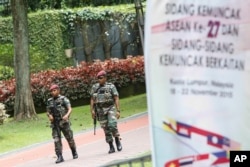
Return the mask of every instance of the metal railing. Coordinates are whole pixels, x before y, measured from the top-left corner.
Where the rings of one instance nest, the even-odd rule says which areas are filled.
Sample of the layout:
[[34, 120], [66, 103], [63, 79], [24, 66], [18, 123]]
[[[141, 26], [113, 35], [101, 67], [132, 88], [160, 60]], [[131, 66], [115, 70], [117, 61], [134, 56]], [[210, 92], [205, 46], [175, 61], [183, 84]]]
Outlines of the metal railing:
[[122, 167], [122, 165], [126, 165], [126, 167], [128, 166], [130, 167], [134, 167], [132, 166], [136, 165], [136, 167], [140, 167], [138, 166], [144, 167], [148, 167], [152, 166], [151, 163], [151, 155], [150, 153], [148, 154], [134, 158], [127, 159], [121, 160], [117, 160], [113, 162], [106, 164], [100, 167]]

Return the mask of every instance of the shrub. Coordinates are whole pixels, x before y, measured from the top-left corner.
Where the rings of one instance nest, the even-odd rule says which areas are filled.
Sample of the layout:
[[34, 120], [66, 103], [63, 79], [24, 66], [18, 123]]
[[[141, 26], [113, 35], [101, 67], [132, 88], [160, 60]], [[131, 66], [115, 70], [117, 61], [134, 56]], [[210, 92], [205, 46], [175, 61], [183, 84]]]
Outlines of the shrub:
[[10, 79], [14, 77], [14, 69], [10, 67], [6, 66], [1, 66], [0, 64], [0, 80], [6, 80]]
[[[103, 69], [107, 71], [107, 76], [110, 82], [114, 83], [118, 88], [126, 86], [132, 83], [145, 83], [144, 70], [144, 57], [140, 56], [132, 57], [132, 56], [125, 59], [114, 59], [102, 61], [98, 61], [98, 60], [93, 63], [89, 63], [83, 62], [77, 67], [68, 67], [61, 70], [50, 70], [44, 71], [37, 73], [31, 74], [31, 86], [33, 98], [35, 106], [41, 106], [45, 105], [46, 101], [50, 95], [49, 88], [51, 84], [55, 83], [59, 85], [61, 89], [62, 94], [68, 97], [72, 100], [76, 100], [84, 98], [89, 98], [89, 91], [93, 83], [97, 82], [96, 75], [99, 71]], [[3, 102], [5, 104], [7, 111], [13, 111], [14, 106], [15, 84], [15, 79], [3, 81], [0, 84], [0, 102]]]
[[5, 119], [9, 117], [8, 113], [7, 115], [6, 112], [4, 104], [0, 103], [0, 125], [2, 125], [3, 124]]
[[13, 51], [14, 49], [12, 44], [1, 44], [0, 47], [0, 51], [1, 49], [0, 55], [1, 59], [0, 60], [0, 64], [4, 66], [14, 67], [13, 56]]

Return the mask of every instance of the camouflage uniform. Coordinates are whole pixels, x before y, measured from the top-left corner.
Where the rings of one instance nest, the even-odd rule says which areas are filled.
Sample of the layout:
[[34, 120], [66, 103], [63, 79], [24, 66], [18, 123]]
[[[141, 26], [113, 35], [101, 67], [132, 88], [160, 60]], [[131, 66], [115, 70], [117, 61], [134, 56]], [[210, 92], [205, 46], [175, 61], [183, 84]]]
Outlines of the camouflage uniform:
[[75, 142], [73, 136], [73, 132], [70, 127], [70, 123], [71, 122], [62, 120], [62, 118], [67, 112], [67, 108], [71, 106], [69, 99], [64, 96], [60, 95], [55, 99], [53, 98], [49, 98], [47, 102], [47, 111], [54, 117], [54, 121], [51, 125], [52, 131], [52, 136], [54, 140], [55, 147], [55, 151], [57, 155], [60, 154], [62, 154], [62, 149], [61, 132], [62, 132], [68, 143], [71, 150], [76, 150], [76, 147]]
[[106, 143], [113, 142], [113, 137], [119, 137], [120, 135], [118, 131], [117, 124], [116, 111], [114, 101], [114, 96], [119, 96], [119, 94], [114, 84], [110, 83], [106, 83], [102, 86], [98, 83], [97, 83], [93, 85], [90, 93], [92, 98], [93, 98], [95, 106], [95, 111], [97, 115], [97, 117], [101, 127], [103, 128], [105, 135]]

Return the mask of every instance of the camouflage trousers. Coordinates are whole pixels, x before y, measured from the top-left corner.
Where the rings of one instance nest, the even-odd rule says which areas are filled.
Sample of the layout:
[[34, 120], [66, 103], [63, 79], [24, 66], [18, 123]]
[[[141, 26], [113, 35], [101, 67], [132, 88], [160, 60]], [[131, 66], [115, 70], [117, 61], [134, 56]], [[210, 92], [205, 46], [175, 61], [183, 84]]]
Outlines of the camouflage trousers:
[[105, 139], [107, 143], [112, 142], [113, 142], [113, 137], [119, 137], [120, 135], [117, 126], [117, 122], [115, 106], [113, 105], [109, 107], [104, 107], [100, 108], [100, 107], [97, 108], [98, 116], [98, 120], [100, 124], [100, 125], [104, 131], [105, 135]]
[[58, 154], [62, 154], [62, 150], [63, 146], [62, 144], [62, 140], [61, 131], [67, 141], [70, 148], [72, 149], [76, 149], [75, 141], [74, 140], [73, 136], [73, 132], [70, 127], [70, 122], [61, 121], [60, 123], [56, 124], [52, 124], [52, 136], [54, 140], [55, 149], [55, 153]]

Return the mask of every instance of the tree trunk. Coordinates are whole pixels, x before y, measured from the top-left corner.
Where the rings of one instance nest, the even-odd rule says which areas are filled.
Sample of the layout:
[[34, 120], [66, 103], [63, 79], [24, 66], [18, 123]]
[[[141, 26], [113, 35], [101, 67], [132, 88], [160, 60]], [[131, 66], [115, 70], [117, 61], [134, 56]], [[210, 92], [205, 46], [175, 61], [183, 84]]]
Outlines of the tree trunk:
[[102, 38], [104, 49], [105, 59], [110, 59], [111, 57], [111, 44], [109, 40], [109, 38], [110, 34], [108, 33], [110, 28], [110, 25], [108, 21], [99, 21], [103, 36], [102, 34], [102, 36], [103, 40]]
[[13, 26], [14, 48], [14, 58], [16, 86], [15, 94], [14, 117], [15, 120], [36, 119], [37, 115], [35, 109], [32, 95], [31, 91], [30, 78], [29, 52], [28, 35], [28, 28], [27, 5], [27, 0], [11, 0], [11, 6], [13, 21]]
[[[86, 57], [86, 61], [88, 62], [92, 62], [93, 58], [92, 55], [94, 50], [99, 42], [100, 42], [101, 38], [97, 36], [96, 37], [93, 31], [93, 26], [96, 26], [92, 24], [94, 23], [90, 21], [84, 21], [81, 23], [82, 31], [83, 43], [84, 47], [83, 50], [84, 48], [84, 53]], [[91, 38], [90, 36], [91, 34]]]

